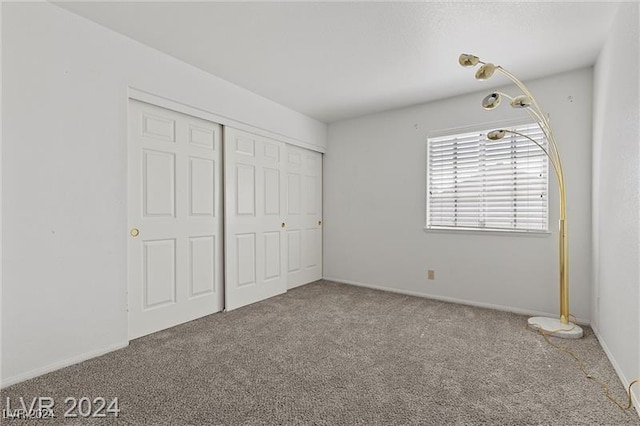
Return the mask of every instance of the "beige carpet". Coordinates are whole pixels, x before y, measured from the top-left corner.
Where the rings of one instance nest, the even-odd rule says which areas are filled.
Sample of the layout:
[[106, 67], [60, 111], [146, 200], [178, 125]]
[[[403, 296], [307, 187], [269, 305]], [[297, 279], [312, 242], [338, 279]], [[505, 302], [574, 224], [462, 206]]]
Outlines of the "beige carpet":
[[[326, 282], [318, 282], [290, 291], [286, 294], [225, 314], [217, 314], [133, 341], [127, 348], [2, 390], [2, 400], [51, 395], [61, 406], [65, 396], [118, 398], [121, 411], [119, 419], [62, 419], [62, 406], [56, 420], [31, 421], [33, 425], [72, 424], [175, 425], [261, 424], [372, 425], [420, 424], [605, 425], [640, 424], [636, 411], [623, 412], [604, 397], [599, 385], [584, 378], [571, 358], [546, 344], [540, 335], [525, 329], [525, 316], [440, 302]], [[616, 397], [625, 399], [625, 391], [589, 327], [583, 340], [563, 342], [583, 358], [589, 371], [609, 383]], [[4, 420], [2, 424], [23, 424], [27, 422]]]

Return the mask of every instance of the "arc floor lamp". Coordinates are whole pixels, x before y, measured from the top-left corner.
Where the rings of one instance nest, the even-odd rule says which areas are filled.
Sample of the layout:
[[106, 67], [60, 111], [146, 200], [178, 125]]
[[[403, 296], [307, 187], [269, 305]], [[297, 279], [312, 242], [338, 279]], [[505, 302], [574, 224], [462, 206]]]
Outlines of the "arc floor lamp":
[[473, 67], [480, 65], [474, 77], [479, 80], [488, 80], [496, 71], [508, 77], [522, 92], [519, 96], [512, 97], [501, 92], [494, 92], [485, 97], [482, 102], [482, 108], [489, 110], [496, 108], [501, 102], [503, 98], [507, 98], [513, 108], [524, 109], [540, 127], [548, 143], [546, 149], [536, 141], [525, 135], [511, 130], [503, 129], [493, 130], [486, 135], [489, 140], [496, 140], [501, 139], [507, 134], [515, 134], [528, 139], [536, 144], [546, 154], [554, 169], [558, 182], [560, 203], [559, 234], [559, 270], [560, 292], [560, 318], [534, 317], [528, 319], [528, 325], [553, 336], [568, 338], [580, 338], [583, 334], [582, 328], [571, 322], [569, 316], [569, 278], [568, 255], [568, 241], [566, 207], [566, 189], [562, 166], [559, 152], [553, 132], [547, 117], [532, 94], [521, 81], [508, 71], [498, 65], [481, 61], [479, 57], [468, 54], [460, 54], [459, 63], [464, 67]]

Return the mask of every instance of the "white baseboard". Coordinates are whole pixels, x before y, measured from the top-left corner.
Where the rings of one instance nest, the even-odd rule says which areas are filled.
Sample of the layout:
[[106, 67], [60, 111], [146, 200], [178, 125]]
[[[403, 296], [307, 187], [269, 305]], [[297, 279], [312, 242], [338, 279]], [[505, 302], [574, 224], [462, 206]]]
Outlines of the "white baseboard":
[[[628, 380], [606, 343], [602, 337], [599, 331], [595, 325], [591, 325], [592, 330], [612, 365], [615, 371], [622, 383], [626, 390], [631, 382], [632, 381]], [[632, 391], [631, 393], [632, 397], [632, 401], [636, 410], [636, 412], [640, 417], [640, 402], [637, 393]]]
[[85, 361], [128, 346], [130, 342], [126, 341], [108, 347], [74, 356], [58, 362], [53, 363], [43, 367], [34, 369], [24, 373], [11, 377], [0, 382], [0, 389], [5, 388], [12, 385], [57, 370]]
[[[436, 300], [441, 301], [496, 310], [531, 316], [542, 316], [556, 318], [557, 314], [524, 309], [469, 300], [453, 298], [449, 297], [395, 288], [380, 286], [349, 280], [331, 277], [323, 277], [324, 280], [384, 291]], [[589, 325], [590, 321], [586, 319], [578, 318], [574, 318], [575, 323], [582, 325]]]

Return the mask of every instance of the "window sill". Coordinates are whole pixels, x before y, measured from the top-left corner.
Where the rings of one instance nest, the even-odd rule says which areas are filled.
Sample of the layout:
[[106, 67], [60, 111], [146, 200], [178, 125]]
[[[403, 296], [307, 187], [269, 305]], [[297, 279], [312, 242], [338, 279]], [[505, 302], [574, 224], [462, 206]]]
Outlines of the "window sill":
[[485, 235], [492, 235], [524, 237], [547, 237], [551, 235], [552, 231], [528, 231], [506, 230], [490, 229], [484, 230], [472, 228], [457, 228], [453, 227], [449, 228], [434, 228], [424, 227], [423, 230], [427, 233], [437, 233], [460, 234]]

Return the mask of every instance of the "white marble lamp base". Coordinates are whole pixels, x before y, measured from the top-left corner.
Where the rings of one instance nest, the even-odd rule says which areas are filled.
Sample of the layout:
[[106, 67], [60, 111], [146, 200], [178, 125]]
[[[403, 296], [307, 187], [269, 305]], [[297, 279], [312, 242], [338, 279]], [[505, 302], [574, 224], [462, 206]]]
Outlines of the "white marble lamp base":
[[583, 337], [583, 331], [581, 327], [573, 323], [566, 324], [562, 324], [559, 319], [555, 318], [541, 317], [532, 317], [528, 319], [528, 323], [531, 328], [542, 331], [551, 336], [556, 337], [572, 339], [577, 339]]

